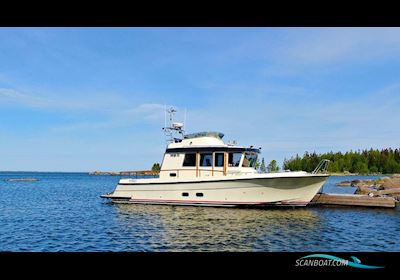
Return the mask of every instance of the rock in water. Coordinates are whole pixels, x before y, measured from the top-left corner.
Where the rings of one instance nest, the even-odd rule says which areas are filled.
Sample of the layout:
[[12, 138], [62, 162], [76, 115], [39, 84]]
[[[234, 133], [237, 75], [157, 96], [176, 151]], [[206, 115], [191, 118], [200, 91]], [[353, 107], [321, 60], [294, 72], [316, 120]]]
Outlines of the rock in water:
[[336, 186], [351, 186], [352, 184], [352, 182], [350, 181], [343, 181], [338, 183], [337, 182]]
[[362, 185], [358, 186], [355, 192], [355, 194], [369, 195], [370, 193], [375, 194], [377, 191], [374, 189], [368, 186], [360, 186]]
[[389, 178], [384, 178], [382, 184], [381, 184], [384, 189], [400, 188], [400, 177], [391, 177]]

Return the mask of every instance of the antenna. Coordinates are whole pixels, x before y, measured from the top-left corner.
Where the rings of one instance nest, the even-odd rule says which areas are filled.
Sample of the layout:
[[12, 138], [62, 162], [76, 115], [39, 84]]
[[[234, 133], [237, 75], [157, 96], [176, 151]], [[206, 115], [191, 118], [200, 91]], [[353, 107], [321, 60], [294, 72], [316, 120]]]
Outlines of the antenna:
[[183, 122], [185, 129], [186, 131], [187, 129], [186, 119], [187, 111], [185, 107], [185, 109], [184, 118], [184, 122]]
[[166, 121], [167, 107], [167, 106], [165, 103], [164, 110], [164, 114], [165, 112], [164, 117], [164, 127], [166, 127], [167, 126]]
[[[165, 134], [167, 138], [166, 140], [168, 146], [168, 143], [174, 143], [181, 142], [184, 136], [184, 129], [183, 131], [184, 124], [179, 122], [175, 122], [174, 120], [174, 116], [177, 111], [174, 107], [170, 107], [170, 108], [165, 110], [165, 125], [163, 129]], [[169, 120], [170, 122], [168, 127], [167, 128], [166, 119], [166, 113], [170, 114], [169, 115]]]

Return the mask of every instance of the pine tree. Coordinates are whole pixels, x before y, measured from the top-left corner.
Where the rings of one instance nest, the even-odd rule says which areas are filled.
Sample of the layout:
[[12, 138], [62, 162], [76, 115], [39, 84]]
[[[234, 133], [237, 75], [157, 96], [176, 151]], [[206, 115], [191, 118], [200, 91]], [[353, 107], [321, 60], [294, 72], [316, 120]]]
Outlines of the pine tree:
[[262, 172], [266, 172], [266, 168], [264, 158], [262, 158], [261, 166], [260, 167], [260, 171]]
[[381, 173], [388, 174], [400, 172], [400, 149], [398, 148], [394, 149], [390, 148], [380, 150], [371, 149], [359, 150], [354, 151], [352, 150], [344, 153], [338, 152], [332, 152], [320, 154], [305, 152], [302, 158], [298, 155], [284, 160], [284, 169], [293, 171], [300, 170], [311, 172], [322, 159], [329, 159], [331, 162], [328, 170], [331, 172], [343, 172], [347, 171], [353, 173], [367, 174], [374, 173]]
[[159, 172], [161, 168], [160, 164], [158, 163], [154, 163], [152, 167], [152, 171], [157, 172]]
[[268, 165], [267, 167], [267, 171], [270, 172], [275, 172], [279, 171], [279, 165], [278, 167], [277, 162], [276, 160], [272, 160]]

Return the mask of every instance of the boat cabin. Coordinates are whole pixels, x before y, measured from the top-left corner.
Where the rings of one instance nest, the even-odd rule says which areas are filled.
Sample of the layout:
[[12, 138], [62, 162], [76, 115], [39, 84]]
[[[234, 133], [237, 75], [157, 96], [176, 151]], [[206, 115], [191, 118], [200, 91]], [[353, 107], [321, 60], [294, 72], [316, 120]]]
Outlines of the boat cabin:
[[231, 143], [225, 144], [222, 139], [225, 134], [218, 132], [200, 132], [186, 135], [181, 139], [177, 139], [168, 145], [162, 163], [160, 174], [160, 178], [170, 178], [172, 177], [189, 179], [199, 177], [206, 177], [231, 176], [236, 174], [251, 173], [256, 173], [256, 167], [257, 157], [260, 151], [252, 147], [247, 148]]

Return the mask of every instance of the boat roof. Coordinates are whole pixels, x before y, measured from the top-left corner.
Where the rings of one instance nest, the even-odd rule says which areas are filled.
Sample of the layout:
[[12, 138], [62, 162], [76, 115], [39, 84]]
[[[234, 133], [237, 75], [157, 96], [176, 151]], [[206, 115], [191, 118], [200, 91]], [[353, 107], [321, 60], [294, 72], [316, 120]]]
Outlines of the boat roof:
[[220, 132], [210, 131], [208, 132], [200, 132], [184, 135], [184, 139], [189, 139], [203, 137], [214, 137], [220, 139], [222, 139], [224, 135], [224, 134]]
[[168, 145], [166, 151], [168, 153], [191, 152], [213, 152], [217, 151], [224, 152], [222, 151], [233, 152], [245, 152], [243, 151], [260, 153], [260, 150], [252, 147], [247, 148], [239, 146], [235, 143], [231, 144], [225, 144], [222, 139], [224, 134], [220, 132], [210, 131], [206, 131], [204, 132], [200, 132], [184, 135], [184, 138]]
[[187, 147], [169, 147], [166, 149], [166, 153], [170, 153], [191, 152], [241, 152], [251, 152], [260, 153], [260, 149], [252, 148], [239, 147], [227, 146], [202, 146], [204, 147], [198, 146], [189, 147], [185, 146]]

